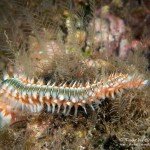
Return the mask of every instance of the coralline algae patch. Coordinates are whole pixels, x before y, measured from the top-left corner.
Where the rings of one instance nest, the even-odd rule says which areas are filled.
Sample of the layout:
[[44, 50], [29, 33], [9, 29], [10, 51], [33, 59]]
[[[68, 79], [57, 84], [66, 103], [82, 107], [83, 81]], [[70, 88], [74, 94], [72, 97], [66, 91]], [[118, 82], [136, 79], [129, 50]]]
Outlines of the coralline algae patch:
[[0, 94], [2, 101], [1, 100], [2, 105], [0, 105], [0, 109], [2, 124], [1, 126], [11, 123], [14, 117], [14, 110], [33, 113], [37, 113], [42, 111], [45, 106], [47, 111], [52, 113], [56, 112], [58, 113], [62, 112], [65, 115], [69, 115], [72, 108], [74, 107], [74, 115], [77, 117], [78, 107], [82, 107], [85, 113], [87, 113], [86, 106], [89, 105], [93, 111], [95, 110], [93, 104], [95, 103], [99, 103], [101, 99], [110, 98], [114, 99], [116, 95], [123, 91], [125, 89], [131, 89], [138, 88], [142, 87], [148, 83], [148, 80], [144, 80], [139, 76], [133, 76], [126, 74], [115, 74], [111, 74], [108, 78], [102, 79], [100, 81], [92, 83], [87, 82], [86, 84], [79, 83], [77, 82], [73, 82], [68, 85], [65, 83], [57, 86], [56, 83], [50, 83], [44, 84], [42, 80], [35, 82], [34, 78], [31, 79], [22, 75], [15, 75], [12, 77], [6, 76], [0, 85]]

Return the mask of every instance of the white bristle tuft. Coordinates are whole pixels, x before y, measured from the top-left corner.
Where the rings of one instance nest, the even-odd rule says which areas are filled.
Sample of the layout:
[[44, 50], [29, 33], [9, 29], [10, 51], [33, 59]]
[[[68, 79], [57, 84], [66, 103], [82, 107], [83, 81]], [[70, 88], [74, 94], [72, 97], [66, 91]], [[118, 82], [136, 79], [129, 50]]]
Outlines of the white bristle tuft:
[[59, 104], [58, 106], [57, 113], [61, 112], [60, 111], [61, 105]]
[[32, 98], [30, 97], [28, 97], [28, 100], [30, 104], [33, 104]]
[[2, 119], [0, 126], [1, 128], [5, 126], [10, 124], [11, 122], [12, 117], [11, 114], [10, 114], [6, 116], [4, 116], [4, 115], [1, 111], [0, 116], [1, 121]]
[[6, 80], [10, 78], [11, 77], [7, 74], [9, 73], [4, 72], [3, 79], [4, 80]]
[[52, 85], [53, 88], [56, 84], [56, 83], [55, 81]]
[[84, 105], [81, 105], [81, 106], [84, 110], [85, 114], [87, 114], [87, 111]]
[[44, 85], [44, 83], [43, 79], [39, 79], [37, 82], [37, 84], [42, 85]]
[[52, 103], [52, 115], [55, 111], [55, 108], [56, 104], [54, 103]]
[[13, 86], [9, 86], [7, 89], [7, 90], [10, 94], [12, 91], [13, 89], [14, 91], [14, 87]]
[[95, 109], [92, 104], [88, 105], [91, 107], [94, 112], [95, 110]]
[[34, 112], [34, 109], [32, 105], [28, 104], [24, 106], [32, 112]]
[[32, 105], [33, 107], [33, 112], [36, 113], [37, 111], [37, 106], [36, 105]]
[[47, 85], [50, 85], [51, 83], [51, 81], [48, 81]]
[[39, 93], [39, 101], [42, 103], [43, 102], [44, 94], [42, 91]]
[[23, 91], [22, 94], [22, 98], [25, 99], [27, 94], [26, 91]]
[[50, 92], [46, 92], [45, 95], [46, 99], [48, 99], [49, 101], [50, 97]]
[[12, 96], [15, 97], [16, 97], [18, 92], [16, 91], [18, 90], [14, 90], [12, 93]]
[[65, 87], [67, 83], [66, 81], [62, 86], [63, 87]]
[[89, 80], [87, 83], [86, 81], [86, 88], [89, 88], [90, 86]]
[[60, 101], [64, 100], [64, 95], [60, 94], [59, 94], [58, 98], [60, 99], [58, 100], [62, 100]]
[[28, 78], [28, 83], [33, 84], [35, 83], [35, 79], [33, 78], [29, 79]]
[[23, 75], [21, 75], [20, 78], [23, 82], [26, 82], [28, 78], [27, 76]]
[[51, 107], [50, 104], [46, 102], [47, 107], [47, 111], [50, 112], [51, 111]]
[[15, 73], [13, 76], [13, 77], [18, 79], [19, 77], [19, 75]]
[[73, 96], [71, 96], [70, 99], [73, 103], [76, 103], [77, 101], [77, 99]]
[[37, 95], [37, 91], [33, 91], [33, 93], [32, 94], [34, 99], [37, 99], [38, 93]]
[[62, 83], [60, 83], [59, 86], [60, 87], [64, 84]]
[[113, 91], [112, 90], [111, 95], [112, 99], [115, 99], [115, 96]]
[[73, 87], [72, 86], [74, 82], [75, 81], [71, 81], [71, 84], [70, 82], [69, 87]]
[[82, 82], [81, 84], [80, 82], [79, 88], [82, 88], [83, 86]]
[[148, 80], [144, 80], [142, 84], [145, 85], [149, 85], [150, 83], [150, 81]]
[[70, 113], [72, 106], [73, 105], [69, 105], [68, 111], [67, 111], [66, 115], [67, 117]]
[[37, 104], [37, 112], [41, 112], [42, 108], [43, 110], [43, 105], [39, 104]]
[[63, 114], [65, 115], [66, 114], [66, 110], [67, 106], [65, 103], [63, 106], [64, 107]]
[[77, 81], [75, 81], [72, 86], [73, 89], [76, 85]]

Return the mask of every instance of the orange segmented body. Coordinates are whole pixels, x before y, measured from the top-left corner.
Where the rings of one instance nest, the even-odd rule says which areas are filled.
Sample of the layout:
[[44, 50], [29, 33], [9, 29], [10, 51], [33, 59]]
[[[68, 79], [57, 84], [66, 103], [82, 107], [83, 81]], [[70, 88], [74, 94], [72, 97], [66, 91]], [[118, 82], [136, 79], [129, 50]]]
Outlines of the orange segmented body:
[[[54, 82], [53, 84], [48, 83], [45, 86], [41, 79], [34, 84], [34, 79], [30, 79], [23, 76], [16, 76], [9, 78], [9, 77], [2, 81], [0, 87], [0, 94], [2, 98], [4, 103], [9, 101], [11, 106], [19, 110], [26, 110], [32, 112], [39, 112], [46, 106], [48, 112], [54, 113], [57, 109], [57, 114], [62, 110], [65, 115], [68, 115], [73, 106], [75, 110], [74, 114], [77, 115], [78, 107], [81, 106], [87, 114], [86, 105], [88, 105], [94, 110], [93, 104], [102, 99], [109, 98], [115, 98], [115, 95], [119, 93], [125, 89], [131, 89], [138, 88], [142, 87], [148, 83], [148, 81], [135, 76], [131, 76], [127, 74], [119, 74], [111, 74], [108, 78], [102, 79], [98, 82], [91, 84], [88, 82], [85, 84], [80, 84], [76, 82], [68, 85], [62, 83], [60, 86], [56, 86]], [[12, 114], [9, 113], [4, 105], [1, 105], [1, 112], [5, 112], [3, 116], [4, 118]]]

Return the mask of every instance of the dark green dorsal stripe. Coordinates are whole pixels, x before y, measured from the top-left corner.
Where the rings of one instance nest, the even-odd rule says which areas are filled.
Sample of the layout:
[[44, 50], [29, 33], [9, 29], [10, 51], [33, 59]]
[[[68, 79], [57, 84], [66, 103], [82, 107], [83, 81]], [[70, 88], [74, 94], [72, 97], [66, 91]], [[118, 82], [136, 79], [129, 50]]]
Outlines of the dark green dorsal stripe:
[[33, 92], [37, 92], [38, 95], [42, 93], [43, 97], [47, 91], [48, 92], [49, 92], [51, 96], [51, 97], [55, 98], [59, 98], [59, 95], [63, 95], [64, 97], [64, 99], [68, 99], [68, 101], [71, 97], [75, 97], [81, 99], [82, 96], [84, 100], [85, 99], [89, 96], [88, 93], [90, 91], [95, 90], [93, 89], [97, 86], [92, 86], [87, 88], [85, 87], [80, 88], [66, 87], [47, 85], [42, 85], [40, 86], [35, 84], [29, 85], [31, 84], [25, 84], [20, 81], [20, 80], [13, 78], [11, 78], [9, 79], [4, 80], [1, 84], [3, 85], [4, 84], [8, 84], [8, 88], [9, 86], [13, 86], [14, 90], [16, 89], [20, 94], [25, 91], [28, 95], [28, 93], [32, 94]]

